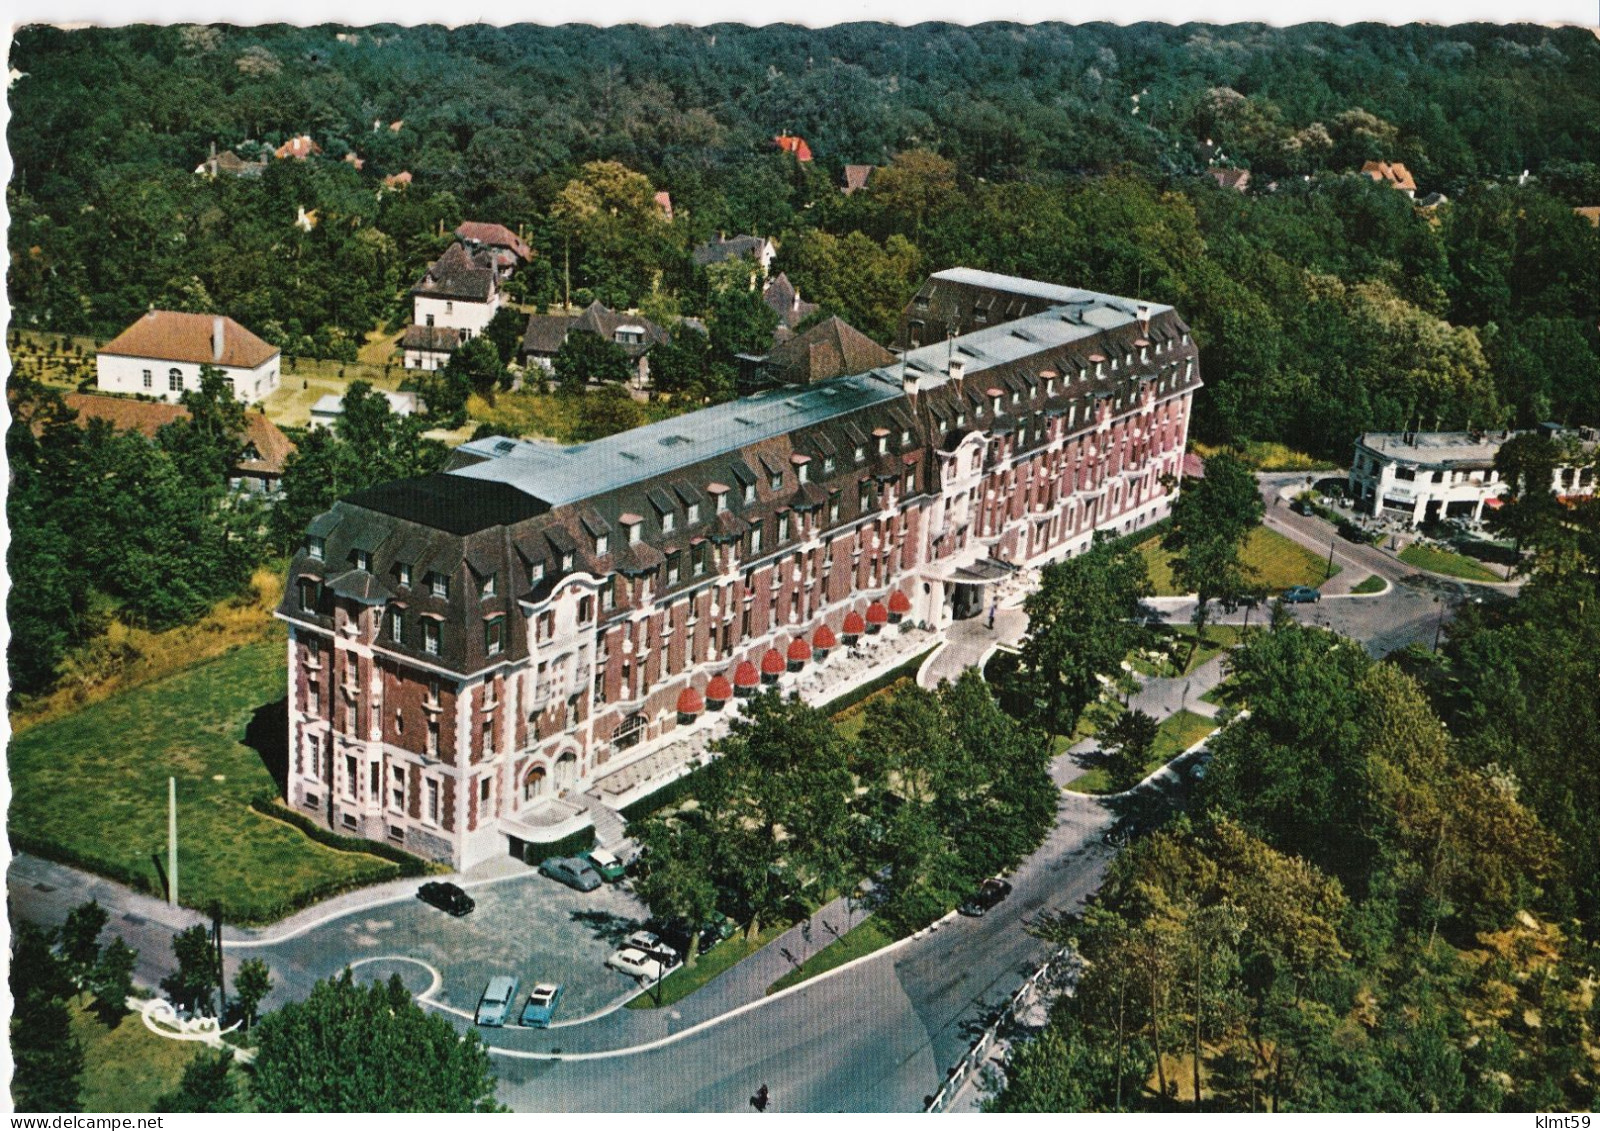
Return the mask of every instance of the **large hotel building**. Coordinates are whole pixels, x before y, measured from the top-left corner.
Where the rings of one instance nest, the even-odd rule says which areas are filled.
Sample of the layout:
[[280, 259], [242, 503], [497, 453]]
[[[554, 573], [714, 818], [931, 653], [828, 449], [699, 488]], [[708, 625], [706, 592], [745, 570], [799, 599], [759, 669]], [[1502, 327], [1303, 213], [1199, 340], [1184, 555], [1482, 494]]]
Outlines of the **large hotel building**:
[[995, 578], [1081, 551], [1097, 531], [1128, 532], [1165, 516], [1171, 500], [1163, 478], [1179, 476], [1199, 369], [1188, 328], [1171, 307], [966, 269], [930, 276], [901, 317], [898, 357], [867, 371], [770, 390], [579, 446], [489, 437], [457, 448], [446, 472], [357, 492], [312, 522], [292, 566], [280, 615], [289, 623], [289, 804], [334, 830], [389, 842], [462, 869], [513, 850], [556, 796], [577, 793], [751, 687], [819, 662], [829, 651], [903, 620], [939, 628], [982, 611]]

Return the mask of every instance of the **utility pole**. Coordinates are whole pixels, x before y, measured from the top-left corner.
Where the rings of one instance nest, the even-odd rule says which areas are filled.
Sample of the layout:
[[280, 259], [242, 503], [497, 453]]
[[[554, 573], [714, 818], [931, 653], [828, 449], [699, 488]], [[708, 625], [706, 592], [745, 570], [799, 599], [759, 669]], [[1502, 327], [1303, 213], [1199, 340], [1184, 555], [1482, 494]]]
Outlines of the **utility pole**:
[[178, 901], [178, 868], [176, 794], [175, 777], [169, 776], [168, 864], [168, 906], [177, 907]]

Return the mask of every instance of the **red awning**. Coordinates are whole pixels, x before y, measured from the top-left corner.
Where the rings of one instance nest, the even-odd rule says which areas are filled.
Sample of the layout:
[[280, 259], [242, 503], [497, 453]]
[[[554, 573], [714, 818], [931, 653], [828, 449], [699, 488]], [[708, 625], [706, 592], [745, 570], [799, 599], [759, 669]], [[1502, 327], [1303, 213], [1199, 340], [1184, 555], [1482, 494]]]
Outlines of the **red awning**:
[[888, 609], [890, 613], [903, 614], [911, 611], [911, 602], [904, 592], [898, 589], [891, 593], [888, 603]]
[[734, 678], [735, 687], [754, 687], [759, 686], [760, 680], [759, 673], [755, 665], [749, 661], [743, 661], [737, 667]]
[[792, 662], [801, 663], [812, 659], [812, 647], [801, 637], [796, 637], [789, 645], [787, 649], [787, 659]]
[[690, 685], [681, 691], [677, 700], [677, 710], [680, 715], [692, 715], [700, 713], [705, 707], [705, 701], [700, 692]]
[[705, 695], [708, 700], [725, 702], [732, 697], [733, 693], [732, 685], [724, 675], [718, 674], [710, 679], [706, 688]]
[[1484, 506], [1493, 509], [1499, 509], [1504, 505], [1505, 499], [1497, 497], [1484, 500]]
[[843, 630], [846, 635], [859, 635], [865, 632], [866, 624], [860, 613], [853, 611], [846, 614], [843, 624]]
[[870, 624], [882, 625], [888, 623], [888, 611], [880, 601], [874, 601], [869, 606], [866, 613], [866, 621]]
[[773, 648], [766, 652], [761, 663], [761, 673], [769, 675], [775, 675], [782, 674], [786, 669], [784, 657], [777, 649]]
[[814, 634], [812, 643], [815, 649], [831, 649], [837, 645], [836, 636], [825, 623]]

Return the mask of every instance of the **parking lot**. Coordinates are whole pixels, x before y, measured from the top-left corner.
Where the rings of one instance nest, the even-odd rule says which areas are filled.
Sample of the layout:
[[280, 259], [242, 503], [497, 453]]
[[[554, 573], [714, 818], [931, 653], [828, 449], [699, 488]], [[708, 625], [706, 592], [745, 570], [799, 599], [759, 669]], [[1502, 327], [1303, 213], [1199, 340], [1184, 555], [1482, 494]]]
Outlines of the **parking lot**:
[[468, 888], [477, 908], [459, 919], [415, 899], [383, 905], [347, 916], [284, 943], [234, 952], [230, 957], [261, 956], [272, 970], [279, 994], [285, 999], [303, 997], [314, 980], [336, 974], [348, 963], [362, 981], [398, 974], [413, 993], [423, 994], [437, 981], [432, 1002], [470, 1016], [491, 976], [510, 974], [520, 982], [518, 1008], [535, 982], [561, 982], [565, 992], [555, 1019], [558, 1023], [593, 1013], [636, 990], [633, 980], [604, 966], [606, 960], [647, 911], [628, 891], [611, 884], [589, 893], [576, 892], [530, 871], [526, 875]]

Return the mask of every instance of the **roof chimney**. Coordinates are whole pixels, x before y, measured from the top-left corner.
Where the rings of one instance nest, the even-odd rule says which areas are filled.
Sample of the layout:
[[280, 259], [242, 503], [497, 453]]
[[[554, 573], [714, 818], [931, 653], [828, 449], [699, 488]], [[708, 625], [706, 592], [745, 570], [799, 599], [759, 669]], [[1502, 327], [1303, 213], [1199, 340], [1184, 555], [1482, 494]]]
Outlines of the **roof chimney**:
[[902, 371], [902, 385], [904, 393], [910, 398], [915, 398], [918, 392], [919, 377], [902, 359], [901, 365]]
[[963, 381], [965, 362], [961, 359], [952, 357], [948, 363], [948, 374], [951, 382], [958, 385]]
[[212, 322], [212, 346], [213, 362], [221, 363], [224, 353], [225, 339], [224, 320], [222, 316], [214, 316]]
[[1141, 302], [1136, 306], [1136, 316], [1141, 328], [1141, 332], [1146, 334], [1148, 333], [1150, 318], [1150, 308], [1148, 304]]

